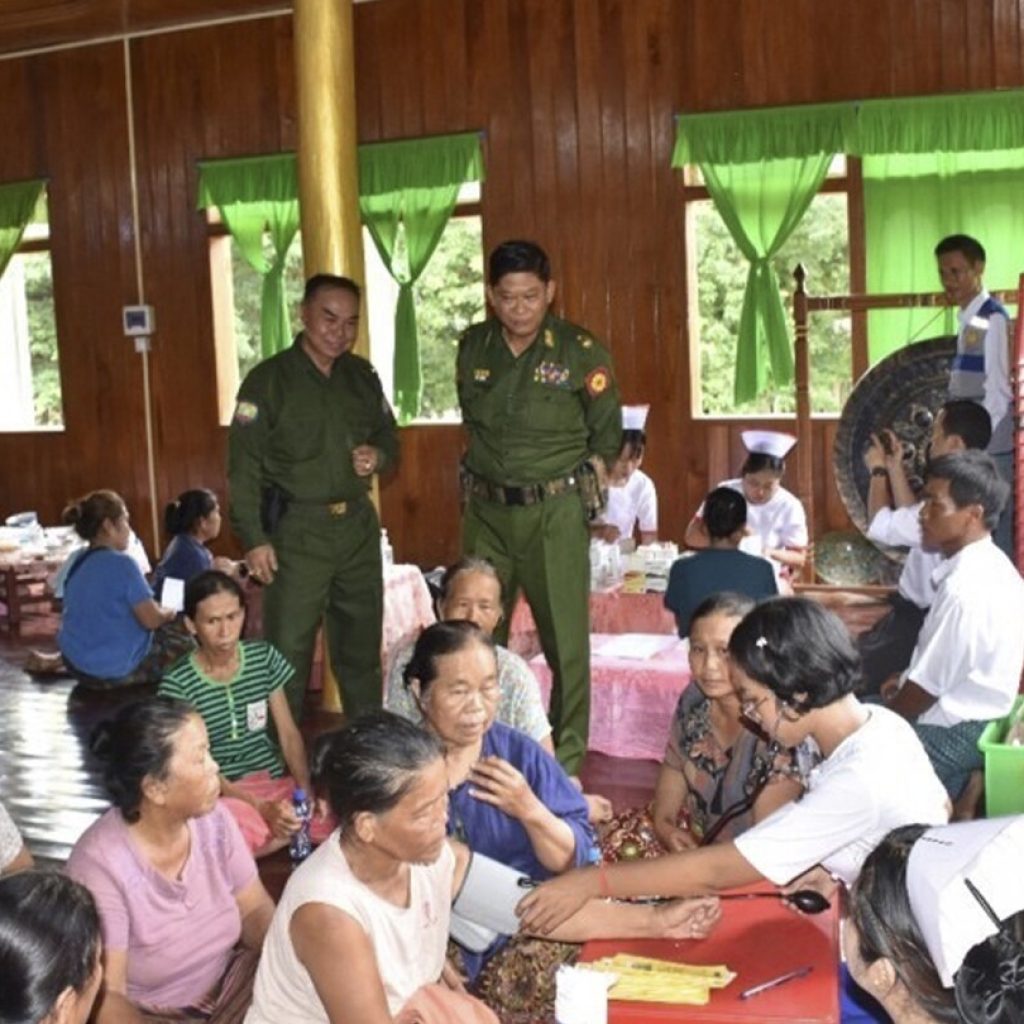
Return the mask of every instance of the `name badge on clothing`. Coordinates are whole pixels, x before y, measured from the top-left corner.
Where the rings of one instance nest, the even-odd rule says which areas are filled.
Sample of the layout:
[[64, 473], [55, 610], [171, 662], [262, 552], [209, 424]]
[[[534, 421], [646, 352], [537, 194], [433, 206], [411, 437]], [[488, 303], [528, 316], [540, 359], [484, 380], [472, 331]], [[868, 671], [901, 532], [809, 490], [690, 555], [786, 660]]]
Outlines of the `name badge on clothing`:
[[247, 728], [251, 732], [264, 731], [267, 726], [267, 713], [268, 707], [266, 698], [259, 701], [247, 704], [246, 709]]
[[976, 326], [972, 320], [972, 324], [965, 329], [963, 336], [963, 346], [965, 352], [976, 353], [983, 351], [984, 340], [987, 328], [987, 321], [985, 327]]

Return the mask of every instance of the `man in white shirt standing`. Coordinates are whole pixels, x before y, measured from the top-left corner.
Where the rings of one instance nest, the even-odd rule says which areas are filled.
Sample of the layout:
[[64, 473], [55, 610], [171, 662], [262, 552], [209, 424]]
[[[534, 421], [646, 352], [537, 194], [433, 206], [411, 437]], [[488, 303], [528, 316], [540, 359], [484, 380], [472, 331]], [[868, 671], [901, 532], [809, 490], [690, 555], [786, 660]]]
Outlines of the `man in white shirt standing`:
[[936, 585], [936, 597], [926, 618], [904, 679], [891, 704], [892, 709], [912, 721], [939, 777], [953, 801], [961, 795], [972, 773], [984, 763], [976, 744], [986, 724], [1009, 713], [1017, 693], [1024, 661], [1024, 581], [1012, 563], [994, 544], [990, 534], [1007, 500], [1008, 487], [987, 453], [966, 450], [942, 456], [930, 464], [920, 516], [924, 549], [939, 551], [944, 558], [931, 577]]
[[[923, 550], [921, 546], [920, 503], [908, 482], [900, 442], [891, 429], [873, 436], [863, 458], [870, 474], [867, 506], [869, 525], [867, 536], [875, 542], [891, 546], [906, 546], [908, 551], [896, 593], [890, 598], [891, 610], [871, 628], [860, 635], [857, 642], [863, 665], [862, 694], [876, 694], [889, 677], [907, 668], [926, 614], [934, 599], [936, 589], [930, 578], [942, 559], [941, 553]], [[967, 400], [951, 400], [941, 408], [934, 419], [927, 456], [933, 459], [955, 451], [986, 449], [991, 437], [991, 422], [987, 410], [978, 403]]]
[[957, 348], [951, 369], [949, 389], [950, 399], [963, 398], [981, 402], [991, 417], [992, 437], [987, 449], [994, 459], [1001, 475], [1011, 486], [1011, 498], [993, 535], [996, 544], [1012, 558], [1013, 425], [1010, 374], [1009, 318], [1006, 309], [984, 289], [982, 278], [986, 260], [985, 248], [971, 236], [958, 234], [946, 237], [935, 248], [940, 280], [948, 299], [959, 306]]

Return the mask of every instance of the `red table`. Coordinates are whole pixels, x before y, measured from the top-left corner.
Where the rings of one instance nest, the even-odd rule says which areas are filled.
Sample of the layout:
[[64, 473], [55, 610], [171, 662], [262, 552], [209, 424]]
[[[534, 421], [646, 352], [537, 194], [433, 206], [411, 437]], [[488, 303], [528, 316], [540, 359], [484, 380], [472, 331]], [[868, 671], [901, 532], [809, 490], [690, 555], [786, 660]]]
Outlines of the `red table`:
[[[838, 976], [839, 952], [838, 934], [839, 908], [813, 917], [800, 915], [775, 900], [723, 901], [723, 919], [707, 940], [641, 940], [588, 942], [583, 948], [581, 963], [622, 952], [695, 964], [725, 964], [739, 976], [726, 988], [712, 991], [709, 1003], [703, 1007], [612, 1000], [609, 1005], [609, 1024], [660, 1024], [664, 1022], [696, 1024], [800, 1022], [804, 1024], [836, 1024], [840, 1019]], [[813, 967], [811, 973], [746, 1000], [739, 999], [741, 991], [808, 964]]]
[[[663, 605], [664, 594], [658, 592], [624, 593], [621, 584], [610, 589], [590, 592], [590, 633], [653, 633], [676, 634], [675, 617]], [[535, 621], [524, 597], [520, 594], [510, 622], [508, 648], [528, 659], [540, 652], [540, 646]]]
[[[604, 642], [614, 638], [608, 634], [591, 634], [591, 710], [588, 749], [623, 758], [662, 760], [674, 711], [680, 694], [690, 682], [686, 642], [677, 639], [665, 650], [651, 658], [640, 660], [606, 656], [598, 653]], [[545, 703], [549, 701], [552, 673], [541, 653], [528, 662], [539, 682]]]

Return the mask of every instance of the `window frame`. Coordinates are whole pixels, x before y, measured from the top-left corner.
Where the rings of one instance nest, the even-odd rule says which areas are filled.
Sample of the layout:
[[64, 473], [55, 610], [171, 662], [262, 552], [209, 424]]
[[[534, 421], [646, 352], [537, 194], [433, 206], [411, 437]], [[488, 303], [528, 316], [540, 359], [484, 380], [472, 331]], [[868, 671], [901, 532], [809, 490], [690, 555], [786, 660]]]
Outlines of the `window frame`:
[[[49, 259], [51, 290], [51, 298], [57, 354], [57, 373], [60, 389], [60, 411], [61, 421], [59, 425], [39, 424], [35, 422], [35, 408], [33, 403], [33, 423], [15, 428], [0, 429], [0, 434], [35, 434], [63, 432], [67, 430], [65, 403], [65, 385], [60, 343], [60, 331], [57, 314], [56, 291], [54, 276], [51, 227], [49, 213], [50, 201], [49, 184], [43, 186], [40, 198], [46, 209], [46, 238], [26, 237], [34, 221], [29, 221], [25, 233], [12, 253], [11, 262], [19, 256], [42, 253], [46, 253]], [[10, 268], [9, 263], [4, 273]]]
[[[708, 188], [695, 177], [696, 166], [686, 165], [681, 176], [680, 194], [683, 210], [684, 252], [685, 256], [686, 324], [690, 368], [689, 396], [692, 419], [705, 421], [745, 419], [792, 420], [794, 413], [703, 413], [702, 408], [702, 392], [700, 368], [700, 337], [695, 327], [699, 320], [697, 305], [699, 299], [696, 262], [694, 203], [712, 200]], [[862, 159], [847, 154], [837, 154], [845, 157], [844, 173], [827, 176], [817, 194], [841, 193], [846, 194], [849, 280], [851, 294], [863, 294], [866, 289], [865, 234]], [[869, 368], [866, 310], [851, 311], [851, 387]], [[842, 414], [838, 412], [812, 412], [812, 419], [835, 420]], [[791, 323], [792, 309], [786, 309]]]

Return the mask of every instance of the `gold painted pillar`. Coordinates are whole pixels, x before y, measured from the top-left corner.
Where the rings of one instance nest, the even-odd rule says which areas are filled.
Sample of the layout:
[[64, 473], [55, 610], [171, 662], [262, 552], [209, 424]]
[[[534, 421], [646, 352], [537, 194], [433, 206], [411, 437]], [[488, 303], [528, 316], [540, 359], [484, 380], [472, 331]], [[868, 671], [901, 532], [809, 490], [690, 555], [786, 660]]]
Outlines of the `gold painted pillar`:
[[[307, 277], [319, 272], [345, 275], [363, 284], [365, 279], [362, 237], [358, 203], [358, 170], [354, 63], [353, 0], [294, 0], [294, 34], [298, 120], [298, 176], [304, 268]], [[330, 666], [327, 645], [323, 644], [323, 707], [329, 710], [341, 710], [339, 687]], [[356, 351], [369, 358], [365, 293]], [[372, 496], [377, 504], [376, 483]]]

